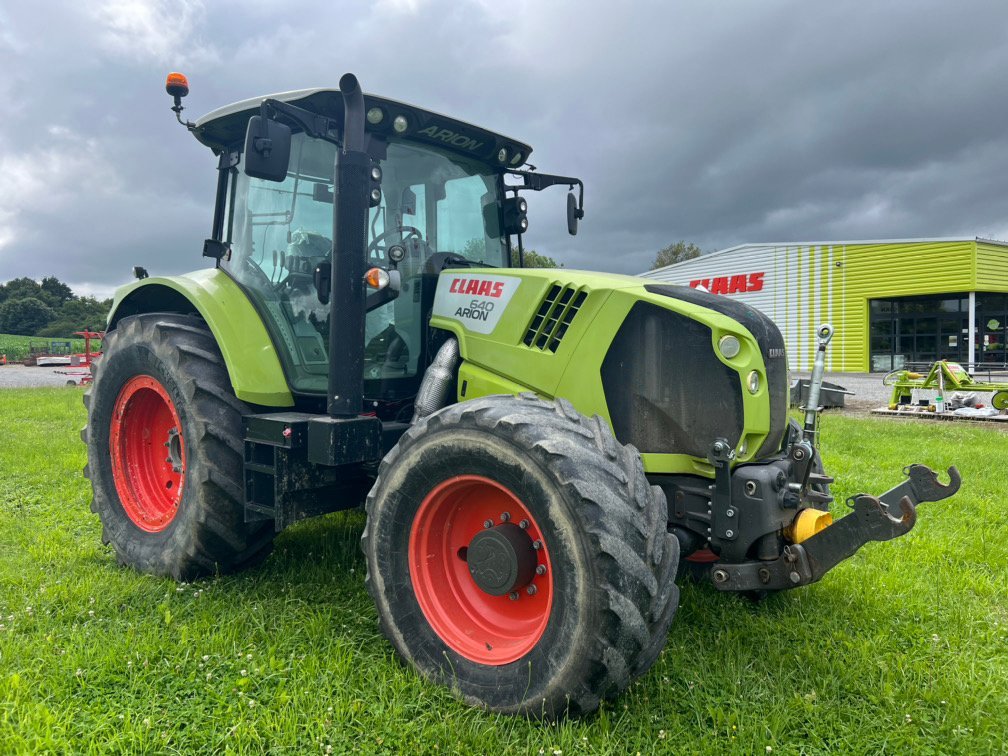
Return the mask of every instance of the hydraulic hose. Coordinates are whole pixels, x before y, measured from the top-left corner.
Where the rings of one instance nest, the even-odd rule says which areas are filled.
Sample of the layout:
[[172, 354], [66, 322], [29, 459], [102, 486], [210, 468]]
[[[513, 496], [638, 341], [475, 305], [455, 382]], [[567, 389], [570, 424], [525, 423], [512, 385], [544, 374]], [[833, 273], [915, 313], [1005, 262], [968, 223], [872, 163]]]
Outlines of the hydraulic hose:
[[450, 337], [439, 350], [425, 374], [415, 401], [415, 412], [412, 422], [414, 423], [448, 405], [451, 400], [451, 390], [455, 384], [459, 355], [459, 345], [455, 338]]

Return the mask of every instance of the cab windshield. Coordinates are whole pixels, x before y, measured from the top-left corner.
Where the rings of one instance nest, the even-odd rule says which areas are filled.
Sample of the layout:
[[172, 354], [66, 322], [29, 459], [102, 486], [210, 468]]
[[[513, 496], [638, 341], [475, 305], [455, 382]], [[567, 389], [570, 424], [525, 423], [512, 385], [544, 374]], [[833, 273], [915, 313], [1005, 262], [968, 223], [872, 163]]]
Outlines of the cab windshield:
[[[414, 394], [418, 375], [424, 370], [424, 275], [431, 281], [440, 269], [431, 258], [439, 253], [452, 253], [479, 265], [506, 266], [506, 242], [494, 232], [499, 228], [498, 175], [481, 165], [435, 149], [393, 140], [379, 163], [382, 169], [382, 202], [369, 213], [367, 257], [370, 266], [390, 267], [388, 249], [398, 244], [406, 253], [398, 266], [402, 281], [400, 297], [366, 315], [364, 379], [368, 398], [404, 398]], [[329, 307], [319, 302], [312, 278], [316, 265], [330, 259], [332, 245], [334, 164], [339, 150], [334, 143], [294, 134], [288, 176], [280, 183], [247, 177], [240, 165], [234, 175], [229, 211], [231, 256], [221, 261], [222, 267], [247, 290], [272, 331], [294, 391], [311, 393], [324, 392], [327, 388]]]

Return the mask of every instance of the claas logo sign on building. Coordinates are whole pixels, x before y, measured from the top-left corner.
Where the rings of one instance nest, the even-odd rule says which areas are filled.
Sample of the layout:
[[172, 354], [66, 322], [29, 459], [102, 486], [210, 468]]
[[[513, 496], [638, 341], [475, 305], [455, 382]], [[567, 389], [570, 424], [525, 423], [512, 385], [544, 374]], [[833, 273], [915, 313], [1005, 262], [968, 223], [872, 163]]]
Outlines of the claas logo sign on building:
[[703, 288], [714, 294], [734, 294], [758, 292], [763, 289], [765, 272], [754, 272], [752, 273], [722, 276], [691, 280], [688, 285], [692, 288]]

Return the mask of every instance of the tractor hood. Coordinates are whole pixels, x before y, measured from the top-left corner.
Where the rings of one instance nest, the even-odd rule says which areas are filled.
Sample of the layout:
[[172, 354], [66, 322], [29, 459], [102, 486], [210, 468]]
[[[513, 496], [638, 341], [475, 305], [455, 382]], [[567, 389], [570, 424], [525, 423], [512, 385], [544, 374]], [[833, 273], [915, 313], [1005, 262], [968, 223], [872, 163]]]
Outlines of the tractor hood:
[[[532, 150], [530, 145], [456, 119], [393, 100], [365, 94], [366, 133], [384, 138], [403, 138], [436, 146], [505, 169], [516, 169], [526, 162]], [[341, 130], [344, 119], [343, 97], [339, 89], [316, 88], [292, 91], [248, 99], [218, 109], [198, 119], [192, 131], [198, 140], [218, 154], [229, 149], [240, 149], [245, 137], [248, 119], [257, 114], [263, 100], [273, 99], [289, 103], [332, 119], [335, 127]]]
[[458, 383], [459, 401], [487, 394], [532, 391], [544, 396], [567, 398], [584, 415], [599, 415], [609, 421], [618, 439], [641, 450], [648, 472], [695, 471], [716, 438], [726, 438], [740, 461], [756, 460], [778, 452], [787, 426], [787, 371], [783, 340], [774, 323], [754, 309], [724, 297], [680, 286], [656, 285], [651, 279], [556, 269], [458, 269], [440, 273], [430, 325], [455, 333], [463, 360]]

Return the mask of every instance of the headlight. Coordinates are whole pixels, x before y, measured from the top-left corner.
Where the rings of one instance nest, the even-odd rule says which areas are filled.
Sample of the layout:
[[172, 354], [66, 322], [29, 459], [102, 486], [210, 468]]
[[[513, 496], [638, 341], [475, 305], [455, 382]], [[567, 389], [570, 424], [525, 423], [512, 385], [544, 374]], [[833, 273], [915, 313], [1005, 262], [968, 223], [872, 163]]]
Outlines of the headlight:
[[732, 335], [726, 335], [721, 337], [718, 343], [719, 349], [722, 355], [727, 359], [731, 359], [739, 354], [741, 347], [738, 338]]
[[752, 394], [756, 394], [759, 392], [761, 384], [759, 372], [755, 371], [751, 371], [748, 376], [747, 383], [749, 392]]

